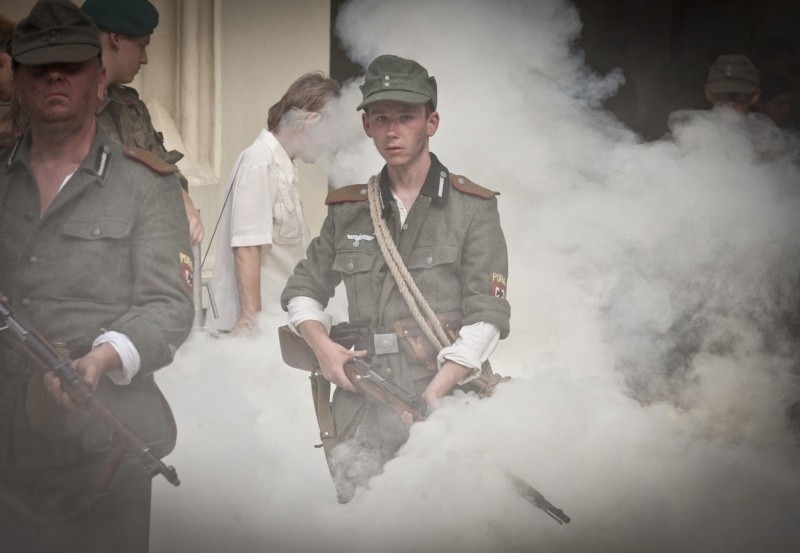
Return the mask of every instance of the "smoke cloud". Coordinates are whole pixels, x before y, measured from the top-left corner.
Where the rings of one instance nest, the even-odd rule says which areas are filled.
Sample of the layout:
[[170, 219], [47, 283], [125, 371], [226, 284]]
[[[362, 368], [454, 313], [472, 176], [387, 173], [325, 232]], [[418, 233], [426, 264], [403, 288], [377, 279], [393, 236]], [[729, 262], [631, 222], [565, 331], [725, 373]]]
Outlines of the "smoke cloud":
[[[439, 552], [536, 551], [795, 551], [800, 540], [800, 483], [798, 435], [786, 413], [799, 400], [798, 293], [800, 266], [800, 180], [796, 144], [756, 117], [743, 118], [729, 109], [672, 114], [669, 137], [647, 144], [599, 107], [625, 80], [619, 71], [597, 76], [573, 46], [582, 26], [577, 10], [562, 0], [463, 2], [351, 0], [342, 11], [336, 27], [353, 59], [366, 66], [375, 55], [391, 53], [419, 60], [438, 81], [441, 126], [430, 147], [450, 170], [500, 192], [499, 203], [510, 254], [509, 296], [513, 330], [492, 357], [496, 371], [512, 376], [489, 400], [456, 394], [424, 423], [416, 424], [400, 454], [347, 505], [338, 505], [320, 448], [306, 374], [281, 364], [275, 328], [285, 320], [275, 308], [262, 316], [260, 337], [215, 339], [199, 333], [180, 350], [174, 365], [156, 375], [179, 419], [179, 445], [168, 461], [177, 467], [184, 485], [154, 484], [152, 551], [421, 551]], [[350, 83], [328, 116], [339, 123], [341, 141], [331, 161], [333, 183], [364, 182], [383, 165], [359, 126], [357, 83]], [[505, 475], [508, 470], [527, 480], [573, 520], [562, 527], [516, 494]], [[346, 317], [340, 293], [332, 306], [339, 321]]]

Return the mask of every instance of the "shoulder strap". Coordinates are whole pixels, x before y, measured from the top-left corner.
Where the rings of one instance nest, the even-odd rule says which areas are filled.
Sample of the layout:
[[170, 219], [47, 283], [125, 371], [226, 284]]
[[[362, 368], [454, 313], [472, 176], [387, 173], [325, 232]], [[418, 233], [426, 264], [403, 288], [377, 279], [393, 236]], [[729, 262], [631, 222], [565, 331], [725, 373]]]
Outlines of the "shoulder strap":
[[126, 147], [124, 150], [124, 155], [129, 158], [138, 161], [152, 170], [157, 173], [163, 175], [173, 174], [178, 172], [178, 168], [174, 165], [168, 163], [158, 156], [147, 150], [134, 147]]
[[500, 194], [500, 193], [483, 187], [471, 181], [464, 176], [451, 174], [451, 183], [452, 187], [461, 192], [466, 194], [484, 199], [490, 199]]
[[325, 201], [325, 205], [333, 205], [343, 203], [366, 201], [368, 199], [367, 192], [367, 185], [363, 184], [357, 184], [331, 190], [328, 194]]

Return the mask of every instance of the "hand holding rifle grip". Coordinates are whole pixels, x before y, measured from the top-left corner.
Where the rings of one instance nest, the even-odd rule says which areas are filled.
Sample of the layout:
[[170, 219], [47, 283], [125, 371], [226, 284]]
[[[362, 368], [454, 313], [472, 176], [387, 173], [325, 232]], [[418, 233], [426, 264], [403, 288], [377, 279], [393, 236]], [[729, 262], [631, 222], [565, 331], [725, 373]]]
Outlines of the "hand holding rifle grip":
[[352, 384], [362, 391], [400, 414], [408, 412], [415, 422], [426, 420], [426, 408], [424, 402], [418, 397], [410, 397], [407, 393], [392, 382], [378, 374], [367, 362], [360, 358], [356, 358], [344, 366], [345, 373]]
[[129, 428], [97, 397], [91, 389], [72, 369], [70, 360], [59, 356], [47, 340], [32, 328], [18, 320], [4, 296], [0, 291], [0, 335], [11, 347], [23, 351], [43, 372], [52, 372], [64, 383], [64, 389], [75, 403], [86, 408], [99, 417], [106, 426], [129, 452], [139, 457], [148, 475], [162, 474], [172, 484], [178, 487], [180, 483], [175, 468], [162, 462], [138, 436]]

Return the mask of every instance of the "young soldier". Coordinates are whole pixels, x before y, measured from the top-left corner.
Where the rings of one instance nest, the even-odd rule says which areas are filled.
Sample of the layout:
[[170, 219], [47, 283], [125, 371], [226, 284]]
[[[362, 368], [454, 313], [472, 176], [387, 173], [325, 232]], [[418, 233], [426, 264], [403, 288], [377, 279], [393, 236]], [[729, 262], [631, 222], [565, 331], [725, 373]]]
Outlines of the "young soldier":
[[[73, 371], [156, 452], [164, 456], [174, 444], [176, 430], [169, 407], [153, 380], [153, 372], [169, 363], [191, 328], [193, 311], [188, 230], [175, 169], [142, 149], [122, 149], [97, 128], [95, 115], [105, 83], [97, 29], [90, 19], [68, 0], [40, 0], [16, 27], [9, 49], [14, 62], [14, 92], [30, 121], [27, 131], [15, 145], [0, 150], [0, 288], [21, 317], [72, 358]], [[109, 485], [104, 484], [106, 452], [113, 446], [107, 428], [94, 416], [89, 417], [69, 399], [55, 375], [34, 373], [26, 357], [0, 344], [0, 549], [7, 553], [66, 551], [97, 552], [148, 551], [151, 481], [136, 457], [124, 457]]]
[[[150, 42], [150, 37], [158, 24], [160, 14], [148, 0], [86, 0], [80, 9], [94, 21], [99, 29], [102, 46], [102, 60], [107, 76], [108, 85], [105, 98], [98, 112], [98, 125], [115, 141], [126, 146], [133, 146], [147, 150], [157, 155], [170, 164], [176, 164], [184, 155], [176, 150], [166, 151], [162, 134], [154, 129], [148, 109], [135, 89], [124, 85], [131, 83], [143, 64], [148, 62], [146, 49]], [[201, 218], [188, 193], [188, 181], [179, 173], [183, 189], [182, 196], [190, 227], [190, 237], [193, 244], [198, 244], [202, 241], [203, 229]]]
[[[355, 487], [377, 472], [408, 438], [408, 421], [357, 391], [344, 372], [344, 365], [355, 356], [365, 356], [365, 351], [349, 351], [328, 338], [329, 319], [323, 310], [339, 282], [345, 281], [350, 321], [363, 321], [377, 337], [396, 331], [403, 347], [406, 332], [417, 335], [426, 322], [410, 323], [414, 304], [423, 309], [426, 302], [437, 316], [457, 311], [462, 325], [455, 342], [427, 357], [404, 347], [374, 355], [375, 369], [412, 395], [420, 395], [432, 407], [454, 387], [476, 379], [498, 340], [508, 335], [510, 308], [506, 299], [507, 251], [497, 209], [496, 193], [476, 185], [464, 177], [453, 174], [429, 151], [429, 139], [436, 133], [439, 123], [436, 80], [418, 62], [384, 54], [370, 63], [362, 89], [362, 126], [387, 164], [368, 184], [337, 189], [328, 195], [329, 212], [319, 236], [313, 240], [282, 294], [282, 304], [289, 314], [289, 320], [313, 349], [325, 378], [337, 386], [331, 407], [337, 442], [330, 460], [340, 502], [349, 500]], [[418, 288], [425, 301], [421, 302], [399, 289]], [[382, 252], [379, 235], [388, 236], [387, 252]], [[414, 281], [410, 283], [401, 275], [405, 271]], [[400, 262], [390, 261], [395, 249]]]

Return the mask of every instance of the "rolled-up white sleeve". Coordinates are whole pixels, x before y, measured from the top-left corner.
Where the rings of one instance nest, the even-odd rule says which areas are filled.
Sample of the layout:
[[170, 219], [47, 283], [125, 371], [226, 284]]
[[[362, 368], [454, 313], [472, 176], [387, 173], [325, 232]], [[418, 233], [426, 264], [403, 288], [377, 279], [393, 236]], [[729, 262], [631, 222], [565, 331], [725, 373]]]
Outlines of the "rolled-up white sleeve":
[[481, 367], [495, 349], [500, 338], [500, 330], [491, 323], [479, 322], [460, 328], [459, 336], [453, 344], [442, 349], [437, 356], [437, 364], [440, 369], [445, 361], [449, 360], [471, 369], [471, 373], [457, 383], [462, 386], [480, 375]]
[[290, 299], [287, 305], [288, 319], [288, 325], [294, 332], [299, 334], [296, 327], [308, 320], [315, 320], [321, 322], [325, 327], [326, 331], [329, 335], [332, 324], [332, 318], [324, 309], [323, 305], [315, 299], [305, 296], [297, 296]]
[[130, 339], [125, 335], [121, 333], [113, 331], [103, 333], [95, 339], [92, 345], [93, 348], [105, 343], [110, 343], [117, 353], [121, 361], [122, 366], [107, 372], [107, 376], [117, 385], [128, 385], [136, 374], [138, 373], [141, 366], [141, 358], [138, 351]]

